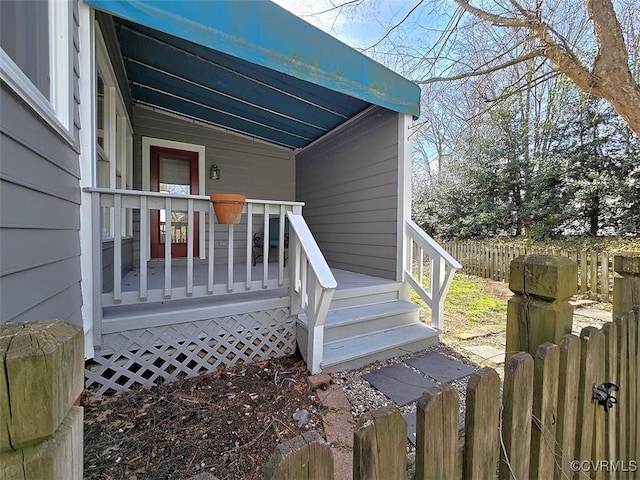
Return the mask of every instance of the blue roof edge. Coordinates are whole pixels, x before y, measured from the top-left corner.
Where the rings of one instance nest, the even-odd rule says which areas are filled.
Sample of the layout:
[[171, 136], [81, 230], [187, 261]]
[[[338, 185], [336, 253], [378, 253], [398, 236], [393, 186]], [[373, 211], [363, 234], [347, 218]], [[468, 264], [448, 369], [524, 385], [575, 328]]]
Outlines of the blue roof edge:
[[84, 0], [88, 4], [100, 10], [242, 59], [401, 113], [410, 114], [416, 119], [420, 113], [420, 87], [407, 79], [326, 33], [302, 20], [271, 1], [264, 0], [240, 1]]

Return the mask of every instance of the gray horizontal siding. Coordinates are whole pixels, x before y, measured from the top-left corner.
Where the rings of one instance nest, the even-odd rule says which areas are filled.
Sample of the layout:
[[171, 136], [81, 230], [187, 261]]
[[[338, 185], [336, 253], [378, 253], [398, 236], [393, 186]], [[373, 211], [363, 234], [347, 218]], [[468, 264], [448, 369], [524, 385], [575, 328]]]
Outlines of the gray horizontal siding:
[[296, 188], [296, 200], [305, 202], [304, 215], [326, 259], [332, 267], [366, 274], [395, 279], [396, 273], [397, 243], [398, 139], [398, 114], [382, 109], [374, 109], [344, 129], [297, 155]]
[[0, 251], [0, 322], [19, 321], [34, 321], [47, 318], [58, 318], [82, 324], [81, 305], [80, 245], [79, 240], [80, 212], [79, 161], [77, 152], [49, 128], [44, 121], [21, 102], [3, 85], [0, 91], [0, 146]]

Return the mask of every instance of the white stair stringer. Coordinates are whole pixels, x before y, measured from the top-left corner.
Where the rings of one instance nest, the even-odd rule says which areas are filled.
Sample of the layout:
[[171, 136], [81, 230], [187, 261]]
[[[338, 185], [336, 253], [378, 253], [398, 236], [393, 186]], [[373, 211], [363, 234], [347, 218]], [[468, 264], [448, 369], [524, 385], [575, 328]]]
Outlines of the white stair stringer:
[[[422, 350], [438, 343], [440, 331], [420, 321], [420, 307], [410, 302], [398, 299], [399, 284], [383, 287], [345, 290], [337, 292], [326, 319], [324, 329], [322, 370], [326, 372], [342, 371], [363, 366], [376, 361]], [[296, 334], [298, 345], [305, 360], [308, 340], [307, 317], [302, 313], [297, 319]]]

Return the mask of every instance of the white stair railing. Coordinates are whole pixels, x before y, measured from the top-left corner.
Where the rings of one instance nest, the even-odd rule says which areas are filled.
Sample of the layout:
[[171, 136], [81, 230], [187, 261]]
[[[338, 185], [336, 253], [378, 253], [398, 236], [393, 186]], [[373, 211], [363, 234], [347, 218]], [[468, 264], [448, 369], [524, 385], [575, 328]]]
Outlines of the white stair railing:
[[337, 283], [327, 263], [309, 229], [307, 224], [302, 216], [290, 212], [287, 214], [290, 224], [290, 270], [291, 314], [295, 315], [302, 312], [306, 314], [308, 322], [307, 359], [307, 366], [312, 374], [320, 373], [323, 354], [324, 325]]
[[[430, 308], [432, 313], [432, 325], [442, 331], [443, 323], [444, 301], [455, 271], [462, 268], [461, 264], [456, 260], [414, 222], [410, 220], [405, 224], [405, 236], [407, 253], [404, 271], [405, 279], [420, 296]], [[428, 267], [425, 272], [425, 261]]]

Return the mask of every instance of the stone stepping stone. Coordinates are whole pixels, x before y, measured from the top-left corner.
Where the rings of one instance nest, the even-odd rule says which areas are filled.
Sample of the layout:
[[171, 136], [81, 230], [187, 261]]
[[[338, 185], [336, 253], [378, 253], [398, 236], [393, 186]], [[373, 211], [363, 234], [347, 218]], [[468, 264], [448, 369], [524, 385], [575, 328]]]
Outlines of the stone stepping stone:
[[415, 401], [420, 398], [425, 389], [435, 385], [435, 382], [427, 378], [404, 365], [400, 364], [397, 364], [384, 367], [364, 375], [363, 378], [367, 381], [375, 388], [399, 405], [402, 406]]
[[459, 361], [437, 352], [427, 352], [426, 354], [407, 360], [406, 363], [414, 367], [430, 377], [441, 383], [447, 383], [464, 377], [469, 375], [476, 370], [472, 367], [467, 365]]
[[481, 345], [479, 346], [470, 346], [464, 347], [464, 349], [476, 355], [497, 365], [504, 364], [505, 360], [505, 353], [504, 349], [498, 349], [492, 346], [488, 345]]

